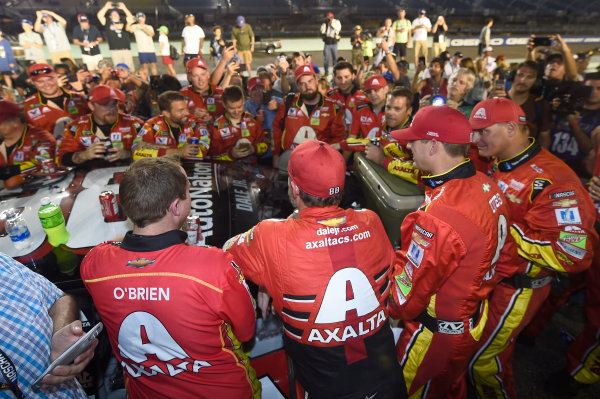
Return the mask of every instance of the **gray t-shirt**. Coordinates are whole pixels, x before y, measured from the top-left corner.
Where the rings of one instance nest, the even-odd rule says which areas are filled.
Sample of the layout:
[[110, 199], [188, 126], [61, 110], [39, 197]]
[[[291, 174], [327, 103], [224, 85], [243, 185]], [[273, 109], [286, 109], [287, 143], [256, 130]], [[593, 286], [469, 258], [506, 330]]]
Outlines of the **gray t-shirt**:
[[[38, 33], [34, 32], [27, 33], [23, 32], [18, 35], [19, 43], [22, 46], [30, 42], [43, 45], [42, 37]], [[33, 46], [24, 50], [26, 60], [40, 60], [46, 58], [43, 49]]]
[[45, 42], [50, 52], [69, 51], [71, 50], [71, 46], [68, 39], [64, 28], [61, 24], [55, 21], [50, 24], [42, 24], [42, 33]]
[[[135, 37], [139, 53], [155, 53], [155, 48], [153, 38], [144, 30], [140, 24], [133, 24], [131, 27], [133, 33]], [[150, 29], [153, 33], [154, 31], [152, 26], [145, 24], [145, 29]]]

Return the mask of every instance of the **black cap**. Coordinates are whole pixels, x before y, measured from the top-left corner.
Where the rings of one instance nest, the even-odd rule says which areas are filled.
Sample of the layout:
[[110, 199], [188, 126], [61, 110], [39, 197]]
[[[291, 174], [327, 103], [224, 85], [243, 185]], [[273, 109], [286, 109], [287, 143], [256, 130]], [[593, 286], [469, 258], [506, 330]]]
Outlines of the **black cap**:
[[462, 57], [464, 56], [462, 52], [458, 51], [454, 53], [454, 57], [464, 58]]

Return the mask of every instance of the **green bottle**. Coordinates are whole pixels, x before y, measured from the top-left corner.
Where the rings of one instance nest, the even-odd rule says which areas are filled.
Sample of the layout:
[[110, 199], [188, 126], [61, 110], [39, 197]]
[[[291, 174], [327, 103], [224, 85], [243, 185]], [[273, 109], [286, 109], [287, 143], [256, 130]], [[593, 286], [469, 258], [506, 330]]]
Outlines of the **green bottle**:
[[43, 197], [41, 200], [41, 206], [38, 212], [38, 215], [43, 228], [47, 234], [49, 243], [53, 246], [56, 247], [62, 244], [66, 244], [69, 238], [69, 234], [66, 229], [65, 220], [60, 207], [50, 201], [49, 197]]

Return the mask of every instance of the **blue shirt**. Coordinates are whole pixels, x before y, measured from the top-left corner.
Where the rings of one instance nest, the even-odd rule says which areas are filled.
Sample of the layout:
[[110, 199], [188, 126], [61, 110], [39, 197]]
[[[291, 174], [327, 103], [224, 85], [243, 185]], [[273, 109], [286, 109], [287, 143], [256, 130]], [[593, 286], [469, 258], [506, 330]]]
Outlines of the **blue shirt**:
[[[16, 71], [16, 62], [12, 48], [9, 41], [5, 38], [0, 39], [0, 72]], [[12, 68], [9, 64], [13, 64]]]
[[[42, 276], [30, 270], [7, 255], [0, 253], [0, 345], [5, 354], [9, 357], [17, 370], [18, 376], [18, 386], [26, 398], [88, 398], [77, 381], [73, 379], [65, 383], [40, 391], [34, 392], [29, 388], [33, 383], [44, 371], [49, 364], [53, 323], [48, 311], [57, 299], [64, 295], [62, 291]], [[0, 398], [14, 398], [13, 393], [9, 390], [0, 390]], [[3, 377], [0, 373], [0, 382], [6, 382]]]

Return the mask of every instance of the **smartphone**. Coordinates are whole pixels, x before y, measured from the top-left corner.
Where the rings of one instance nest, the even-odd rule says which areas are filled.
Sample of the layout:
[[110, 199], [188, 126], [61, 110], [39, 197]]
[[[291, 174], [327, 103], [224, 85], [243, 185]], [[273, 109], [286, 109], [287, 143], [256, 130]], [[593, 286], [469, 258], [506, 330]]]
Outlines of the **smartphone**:
[[111, 5], [113, 8], [118, 8], [118, 3], [114, 2], [112, 2]]
[[55, 367], [62, 365], [70, 365], [75, 359], [75, 358], [85, 351], [99, 335], [103, 328], [103, 324], [100, 322], [94, 326], [91, 330], [82, 337], [49, 365], [39, 378], [32, 384], [31, 389], [35, 391], [39, 390], [43, 384], [42, 379], [53, 371]]
[[424, 56], [420, 56], [418, 59], [418, 63], [422, 65], [425, 65], [426, 61], [425, 62], [425, 58]]
[[370, 57], [366, 56], [364, 56], [363, 59], [365, 61], [369, 61]]
[[226, 48], [231, 47], [233, 46], [233, 42], [229, 41], [225, 43], [225, 46]]
[[498, 90], [505, 90], [506, 84], [506, 80], [503, 78], [498, 78], [495, 83], [495, 88]]
[[549, 36], [538, 36], [540, 37], [535, 37], [533, 38], [533, 42], [534, 46], [550, 46], [556, 42], [552, 40], [551, 40]]
[[71, 82], [76, 82], [78, 79], [76, 74], [71, 74], [67, 75], [68, 77], [68, 81]]
[[239, 65], [239, 71], [246, 71], [247, 69], [247, 65], [243, 63]]

